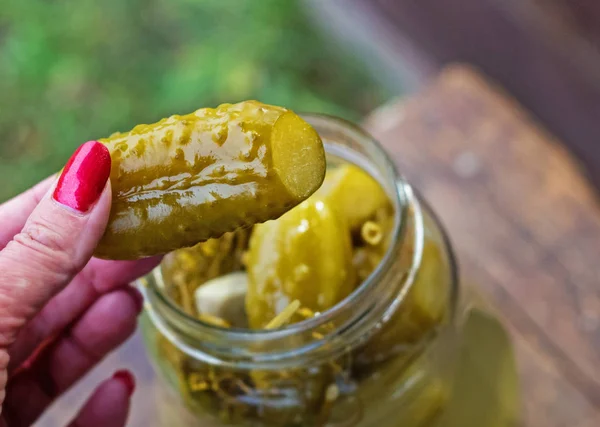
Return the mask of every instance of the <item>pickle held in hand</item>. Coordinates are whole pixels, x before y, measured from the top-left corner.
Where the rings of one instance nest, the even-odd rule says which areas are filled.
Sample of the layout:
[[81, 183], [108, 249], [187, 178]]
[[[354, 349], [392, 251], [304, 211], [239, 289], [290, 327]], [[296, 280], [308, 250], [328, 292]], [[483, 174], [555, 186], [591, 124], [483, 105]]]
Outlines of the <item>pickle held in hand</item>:
[[290, 110], [253, 101], [234, 104], [224, 104], [215, 109], [201, 109], [187, 115], [170, 117], [150, 125], [139, 125], [127, 133], [118, 133], [100, 141], [109, 148], [112, 160], [111, 181], [113, 201], [109, 222], [105, 233], [95, 253], [97, 257], [109, 259], [134, 259], [166, 253], [179, 248], [188, 247], [231, 231], [276, 218], [307, 198], [320, 187], [325, 175], [325, 152], [320, 137], [310, 125]]

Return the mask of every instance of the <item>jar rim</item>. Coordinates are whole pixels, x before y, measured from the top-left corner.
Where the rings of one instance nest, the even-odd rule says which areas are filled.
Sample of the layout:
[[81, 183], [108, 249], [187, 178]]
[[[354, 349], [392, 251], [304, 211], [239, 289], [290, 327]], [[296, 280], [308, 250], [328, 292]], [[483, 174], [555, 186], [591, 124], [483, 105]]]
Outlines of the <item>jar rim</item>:
[[[311, 354], [316, 358], [326, 345], [329, 358], [335, 347], [347, 347], [346, 340], [340, 337], [349, 330], [358, 328], [357, 323], [365, 323], [369, 310], [371, 315], [377, 304], [381, 313], [382, 308], [374, 294], [383, 278], [393, 271], [394, 264], [397, 264], [401, 246], [404, 242], [407, 209], [418, 202], [410, 186], [398, 172], [394, 163], [380, 144], [365, 131], [351, 122], [335, 117], [322, 114], [301, 114], [317, 131], [324, 128], [342, 133], [345, 137], [367, 146], [370, 154], [375, 154], [383, 167], [383, 177], [381, 171], [366, 170], [383, 185], [387, 185], [389, 195], [394, 206], [395, 218], [390, 243], [382, 260], [371, 274], [349, 295], [335, 306], [312, 318], [273, 330], [256, 330], [233, 328], [224, 328], [204, 322], [185, 313], [167, 296], [157, 288], [163, 281], [160, 265], [149, 274], [154, 283], [149, 283], [147, 278], [138, 279], [137, 284], [144, 295], [146, 311], [153, 322], [163, 335], [188, 355], [214, 364], [256, 367], [268, 363], [270, 367], [283, 366], [300, 357], [305, 358]], [[383, 315], [394, 310], [401, 304], [419, 265], [422, 252], [417, 245], [423, 245], [423, 225], [415, 224], [415, 248], [410, 269], [402, 282], [402, 287], [392, 306], [387, 301]], [[289, 347], [294, 338], [346, 316], [350, 317], [341, 328], [322, 338]], [[450, 250], [450, 265], [455, 272], [455, 263]], [[266, 347], [266, 343], [270, 345], [268, 352], [261, 352], [259, 347]], [[279, 344], [282, 350], [272, 351]], [[336, 328], [340, 326], [336, 321]]]

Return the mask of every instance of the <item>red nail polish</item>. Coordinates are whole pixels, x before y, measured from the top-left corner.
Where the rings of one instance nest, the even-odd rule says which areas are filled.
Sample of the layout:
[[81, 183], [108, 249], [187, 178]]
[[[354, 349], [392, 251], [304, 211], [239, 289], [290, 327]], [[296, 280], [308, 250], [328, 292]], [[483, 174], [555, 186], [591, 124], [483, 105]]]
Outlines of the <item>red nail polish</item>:
[[128, 391], [129, 395], [132, 395], [136, 387], [135, 380], [134, 376], [127, 370], [120, 370], [113, 373], [113, 378], [118, 380], [122, 382], [126, 387]]
[[110, 175], [111, 165], [111, 159], [108, 149], [102, 144], [96, 141], [89, 141], [78, 148], [68, 161], [59, 179], [53, 195], [53, 198], [59, 203], [81, 212], [87, 212], [100, 196]]

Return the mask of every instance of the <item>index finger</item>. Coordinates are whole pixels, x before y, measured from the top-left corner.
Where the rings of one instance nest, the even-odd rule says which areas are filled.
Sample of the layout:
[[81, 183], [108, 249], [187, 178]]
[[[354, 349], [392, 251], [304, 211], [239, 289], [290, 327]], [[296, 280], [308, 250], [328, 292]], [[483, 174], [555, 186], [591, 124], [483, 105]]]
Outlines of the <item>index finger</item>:
[[34, 209], [39, 203], [56, 179], [56, 174], [47, 178], [28, 190], [0, 205], [0, 222], [3, 226], [0, 230], [0, 251], [12, 240], [14, 236], [22, 230], [28, 218]]

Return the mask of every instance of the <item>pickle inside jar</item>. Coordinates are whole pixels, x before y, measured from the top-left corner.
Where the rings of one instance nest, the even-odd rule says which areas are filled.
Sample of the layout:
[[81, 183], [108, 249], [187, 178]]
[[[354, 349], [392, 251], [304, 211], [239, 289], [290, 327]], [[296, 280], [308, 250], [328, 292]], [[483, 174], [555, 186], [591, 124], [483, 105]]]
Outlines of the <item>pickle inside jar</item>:
[[[172, 299], [189, 314], [220, 326], [241, 324], [224, 312], [206, 312], [195, 297], [201, 298], [203, 287], [218, 286], [219, 280], [233, 277], [244, 280], [246, 325], [252, 329], [267, 329], [305, 320], [333, 307], [347, 297], [369, 276], [382, 260], [390, 244], [395, 215], [391, 202], [382, 187], [362, 169], [350, 164], [340, 164], [328, 170], [322, 187], [306, 200], [279, 218], [202, 243], [194, 247], [173, 252], [165, 260], [162, 270], [165, 281], [170, 287]], [[246, 374], [229, 372], [242, 387], [235, 388], [236, 413], [269, 425], [324, 425], [329, 417], [338, 417], [347, 411], [338, 409], [328, 396], [334, 395], [341, 406], [344, 401], [343, 390], [359, 387], [365, 372], [373, 372], [398, 353], [395, 349], [412, 345], [428, 334], [444, 319], [446, 295], [440, 288], [445, 273], [441, 243], [437, 235], [426, 232], [423, 260], [411, 289], [399, 310], [363, 347], [349, 350], [343, 363], [339, 360], [311, 368], [282, 371], [252, 371]], [[209, 378], [209, 366], [194, 371], [184, 358], [174, 366], [187, 385], [191, 378]], [[222, 412], [223, 406], [213, 384], [202, 391], [202, 401], [209, 401]], [[426, 230], [435, 226], [426, 219]], [[413, 251], [409, 244], [404, 250]], [[195, 398], [187, 391], [188, 398]]]

